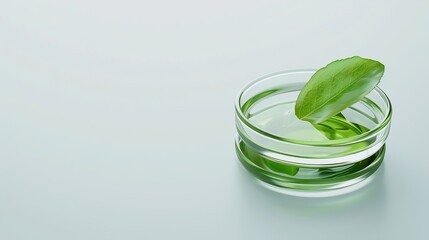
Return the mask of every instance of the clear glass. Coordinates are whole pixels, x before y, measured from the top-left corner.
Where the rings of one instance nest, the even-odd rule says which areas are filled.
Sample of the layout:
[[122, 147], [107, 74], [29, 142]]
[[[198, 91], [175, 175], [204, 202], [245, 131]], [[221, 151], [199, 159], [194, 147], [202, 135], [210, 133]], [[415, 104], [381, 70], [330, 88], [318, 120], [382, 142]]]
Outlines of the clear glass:
[[236, 152], [241, 162], [247, 169], [267, 186], [287, 193], [301, 195], [329, 195], [334, 192], [343, 193], [360, 185], [376, 171], [383, 161], [385, 149], [385, 142], [389, 132], [390, 122], [392, 112], [390, 100], [381, 89], [376, 88], [361, 101], [351, 106], [326, 122], [319, 125], [315, 125], [296, 119], [294, 112], [294, 107], [296, 99], [301, 89], [316, 70], [297, 70], [277, 73], [260, 78], [243, 88], [236, 100], [236, 126], [238, 134], [236, 142]]

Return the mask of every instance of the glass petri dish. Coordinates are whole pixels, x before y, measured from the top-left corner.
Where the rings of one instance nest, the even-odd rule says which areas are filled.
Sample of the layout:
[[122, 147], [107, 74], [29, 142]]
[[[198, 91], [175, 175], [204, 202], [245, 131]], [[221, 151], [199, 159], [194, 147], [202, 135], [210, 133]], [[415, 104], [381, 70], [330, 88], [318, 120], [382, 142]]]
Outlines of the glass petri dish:
[[363, 182], [367, 182], [383, 161], [385, 150], [385, 142], [388, 137], [392, 112], [390, 100], [380, 88], [376, 88], [359, 102], [347, 108], [339, 114], [320, 124], [314, 125], [296, 118], [294, 111], [295, 102], [301, 89], [316, 70], [295, 70], [271, 74], [260, 78], [250, 83], [240, 91], [235, 103], [237, 137], [236, 142], [236, 153], [243, 166], [266, 186], [288, 194], [308, 196], [328, 196], [348, 192], [346, 188], [354, 189]]

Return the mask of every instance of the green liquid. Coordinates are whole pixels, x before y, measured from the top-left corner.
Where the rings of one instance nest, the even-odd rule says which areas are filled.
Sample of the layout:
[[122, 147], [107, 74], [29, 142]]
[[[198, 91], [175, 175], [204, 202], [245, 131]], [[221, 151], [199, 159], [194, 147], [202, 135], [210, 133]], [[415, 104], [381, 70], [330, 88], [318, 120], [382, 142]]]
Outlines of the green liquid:
[[[372, 156], [356, 163], [341, 166], [317, 168], [313, 167], [298, 167], [281, 162], [274, 161], [266, 158], [256, 151], [246, 145], [242, 140], [238, 146], [240, 154], [244, 154], [240, 159], [246, 168], [263, 180], [272, 184], [284, 187], [282, 183], [287, 183], [288, 188], [291, 183], [302, 184], [302, 183], [309, 184], [307, 188], [312, 189], [311, 184], [326, 183], [333, 183], [355, 178], [359, 175], [353, 173], [363, 174], [361, 170], [374, 172], [382, 162], [379, 161], [369, 169], [365, 169], [375, 161], [383, 157], [384, 153], [384, 147]], [[253, 112], [247, 115], [252, 124], [265, 131], [280, 137], [295, 140], [321, 142], [336, 140], [356, 136], [369, 130], [367, 127], [348, 121], [341, 113], [319, 124], [315, 125], [305, 121], [300, 120], [295, 116], [294, 111], [295, 102], [285, 102]], [[362, 141], [361, 145], [355, 145], [354, 148], [361, 149], [369, 144]]]

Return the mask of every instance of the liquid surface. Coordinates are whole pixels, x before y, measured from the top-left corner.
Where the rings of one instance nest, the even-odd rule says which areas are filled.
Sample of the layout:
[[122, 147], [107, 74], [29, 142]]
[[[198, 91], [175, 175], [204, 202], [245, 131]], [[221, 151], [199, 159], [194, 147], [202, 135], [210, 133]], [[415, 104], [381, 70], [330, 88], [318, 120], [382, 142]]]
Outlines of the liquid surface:
[[348, 121], [341, 113], [319, 124], [312, 124], [306, 121], [299, 120], [295, 115], [294, 109], [295, 105], [295, 102], [287, 102], [285, 103], [281, 103], [267, 107], [251, 114], [249, 114], [249, 120], [256, 126], [264, 131], [277, 136], [294, 140], [311, 141], [317, 142], [341, 139], [358, 135], [369, 130], [365, 127]]

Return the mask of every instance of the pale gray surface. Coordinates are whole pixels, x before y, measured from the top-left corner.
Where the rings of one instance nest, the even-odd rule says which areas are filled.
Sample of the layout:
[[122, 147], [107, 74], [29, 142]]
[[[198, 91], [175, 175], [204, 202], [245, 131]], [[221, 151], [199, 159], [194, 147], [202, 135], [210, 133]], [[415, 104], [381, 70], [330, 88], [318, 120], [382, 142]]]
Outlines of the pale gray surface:
[[[428, 86], [429, 1], [267, 1], [146, 1], [46, 0], [42, 1], [2, 0], [0, 6], [0, 238], [9, 240], [92, 239], [368, 239], [424, 239], [429, 233], [427, 218], [429, 207], [429, 160], [427, 156]], [[236, 94], [244, 84], [264, 74], [281, 70], [301, 68], [319, 68], [333, 59], [359, 55], [380, 60], [386, 65], [386, 73], [380, 86], [389, 94], [394, 106], [394, 117], [385, 162], [375, 182], [363, 190], [347, 196], [327, 199], [305, 199], [281, 195], [258, 186], [238, 163], [233, 149], [234, 129], [233, 106]]]

